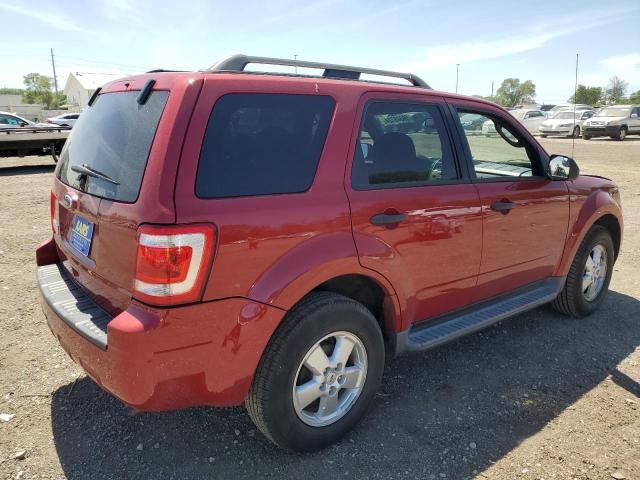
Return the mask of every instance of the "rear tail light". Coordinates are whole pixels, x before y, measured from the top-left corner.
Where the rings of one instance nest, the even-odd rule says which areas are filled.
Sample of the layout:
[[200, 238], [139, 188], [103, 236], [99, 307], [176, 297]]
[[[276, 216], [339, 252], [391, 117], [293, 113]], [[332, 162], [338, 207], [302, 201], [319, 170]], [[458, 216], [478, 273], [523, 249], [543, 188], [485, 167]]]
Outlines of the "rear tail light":
[[57, 231], [57, 227], [58, 219], [57, 221], [58, 211], [58, 206], [57, 199], [55, 193], [51, 190], [50, 197], [50, 213], [51, 225], [54, 235]]
[[215, 246], [215, 231], [212, 225], [190, 225], [186, 226], [159, 227], [143, 226], [139, 228], [135, 277], [134, 282], [134, 296], [143, 302], [159, 305], [167, 305], [197, 301], [200, 297], [208, 276]]

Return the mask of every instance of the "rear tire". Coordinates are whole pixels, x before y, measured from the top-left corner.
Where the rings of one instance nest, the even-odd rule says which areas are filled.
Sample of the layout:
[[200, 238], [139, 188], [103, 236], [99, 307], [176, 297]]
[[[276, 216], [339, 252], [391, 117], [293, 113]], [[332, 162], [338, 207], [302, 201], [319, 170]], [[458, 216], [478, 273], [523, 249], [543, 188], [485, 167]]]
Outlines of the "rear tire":
[[547, 138], [547, 135], [545, 134], [541, 134], [540, 137], [543, 138]]
[[[567, 276], [565, 286], [559, 295], [552, 303], [553, 308], [566, 315], [576, 318], [584, 317], [593, 313], [599, 308], [606, 295], [612, 275], [614, 262], [614, 248], [612, 238], [608, 231], [603, 227], [595, 225], [590, 230], [583, 240], [576, 254]], [[594, 266], [594, 254], [597, 250], [601, 253], [599, 258], [605, 258], [596, 269]]]
[[[268, 344], [256, 372], [246, 403], [248, 413], [260, 431], [275, 444], [287, 450], [310, 451], [321, 449], [337, 441], [358, 423], [371, 403], [380, 385], [384, 366], [385, 348], [379, 325], [369, 310], [359, 303], [344, 296], [327, 292], [318, 292], [310, 294], [291, 310]], [[338, 361], [346, 355], [348, 350], [347, 360]]]

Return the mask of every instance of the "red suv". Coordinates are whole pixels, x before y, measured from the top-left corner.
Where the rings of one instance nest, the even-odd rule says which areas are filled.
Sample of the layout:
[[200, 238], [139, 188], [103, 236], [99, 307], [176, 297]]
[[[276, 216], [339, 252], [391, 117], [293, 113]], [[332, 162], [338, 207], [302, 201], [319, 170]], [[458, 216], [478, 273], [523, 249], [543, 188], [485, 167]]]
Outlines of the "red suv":
[[[418, 77], [380, 70], [236, 55], [200, 73], [155, 71], [110, 83], [94, 94], [66, 144], [56, 170], [51, 195], [52, 238], [37, 249], [38, 281], [48, 325], [65, 350], [99, 385], [135, 409], [157, 411], [199, 405], [245, 405], [258, 428], [276, 444], [291, 450], [314, 450], [334, 442], [359, 421], [379, 388], [386, 356], [431, 348], [547, 302], [566, 315], [580, 317], [594, 312], [603, 301], [620, 248], [623, 227], [618, 187], [606, 178], [580, 175], [573, 159], [549, 155], [519, 123], [502, 108], [482, 100], [434, 91]], [[291, 65], [291, 74], [246, 72], [247, 63]], [[361, 74], [400, 77], [411, 84], [405, 86], [359, 80]], [[319, 76], [293, 74], [293, 67], [321, 69]], [[488, 119], [498, 134], [487, 139], [480, 131]]]

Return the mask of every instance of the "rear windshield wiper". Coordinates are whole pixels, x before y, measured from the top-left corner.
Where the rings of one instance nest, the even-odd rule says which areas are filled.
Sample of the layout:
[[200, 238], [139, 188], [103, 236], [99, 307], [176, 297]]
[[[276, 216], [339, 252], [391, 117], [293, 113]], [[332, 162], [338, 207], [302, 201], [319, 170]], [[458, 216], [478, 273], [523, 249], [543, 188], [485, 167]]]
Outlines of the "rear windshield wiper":
[[90, 167], [86, 164], [79, 165], [72, 165], [71, 168], [72, 171], [85, 175], [104, 180], [116, 185], [120, 185], [120, 183], [107, 175]]

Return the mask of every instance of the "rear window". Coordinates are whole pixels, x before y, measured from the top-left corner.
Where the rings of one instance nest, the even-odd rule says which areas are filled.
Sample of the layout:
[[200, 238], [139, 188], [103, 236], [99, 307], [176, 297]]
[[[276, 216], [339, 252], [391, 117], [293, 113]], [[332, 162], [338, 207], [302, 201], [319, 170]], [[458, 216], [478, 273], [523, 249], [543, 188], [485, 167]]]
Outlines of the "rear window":
[[201, 152], [196, 183], [196, 195], [202, 198], [216, 198], [303, 192], [311, 186], [325, 141], [335, 103], [331, 97], [321, 96], [278, 94], [229, 94], [220, 98], [214, 106], [207, 128]]
[[[168, 98], [169, 93], [165, 91], [153, 91], [144, 105], [139, 105], [136, 100], [140, 91], [105, 93], [98, 96], [92, 106], [83, 111], [61, 153], [58, 174], [58, 178], [67, 185], [93, 195], [122, 202], [133, 202], [137, 199], [152, 142], [163, 110]], [[85, 167], [98, 174], [94, 175], [80, 172], [81, 167]]]

